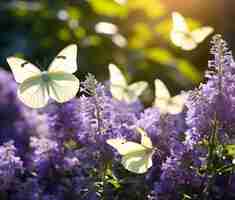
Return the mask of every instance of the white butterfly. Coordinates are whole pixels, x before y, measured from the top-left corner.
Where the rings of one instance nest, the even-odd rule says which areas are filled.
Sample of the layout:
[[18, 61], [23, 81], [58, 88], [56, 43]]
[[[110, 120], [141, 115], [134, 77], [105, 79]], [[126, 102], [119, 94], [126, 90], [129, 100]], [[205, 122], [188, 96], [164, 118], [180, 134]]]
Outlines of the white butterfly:
[[164, 114], [168, 113], [173, 114], [177, 114], [181, 112], [183, 110], [186, 97], [186, 94], [180, 94], [173, 97], [171, 97], [169, 92], [166, 86], [161, 80], [157, 79], [155, 81], [155, 97], [154, 106], [159, 108], [160, 112]]
[[212, 27], [206, 26], [202, 27], [192, 31], [190, 31], [188, 26], [184, 18], [181, 14], [177, 12], [173, 12], [172, 15], [173, 23], [173, 27], [171, 33], [171, 39], [174, 44], [184, 50], [191, 50], [195, 49], [198, 45], [200, 43], [204, 41], [207, 36], [208, 36], [215, 31], [214, 30]]
[[147, 133], [142, 129], [137, 127], [137, 131], [141, 134], [141, 144], [135, 142], [127, 141], [124, 139], [110, 139], [106, 141], [107, 143], [117, 150], [120, 155], [122, 155], [122, 161], [121, 161], [124, 168], [134, 173], [141, 174], [147, 172], [147, 171], [151, 166], [152, 168], [152, 157], [154, 153], [154, 149], [151, 140], [147, 135]]
[[48, 102], [49, 98], [51, 98], [60, 103], [65, 102], [76, 96], [79, 89], [79, 80], [72, 74], [77, 71], [77, 46], [74, 44], [72, 44], [63, 49], [55, 58], [49, 67], [48, 71], [42, 71], [34, 65], [29, 62], [19, 58], [15, 57], [8, 57], [7, 61], [13, 73], [15, 79], [17, 83], [20, 83], [18, 90], [18, 96], [21, 101], [28, 106], [34, 108], [40, 108], [45, 106]]
[[110, 89], [113, 97], [121, 101], [126, 101], [124, 102], [130, 103], [135, 102], [145, 89], [147, 88], [148, 84], [147, 82], [141, 81], [128, 85], [126, 80], [124, 76], [120, 70], [119, 71], [118, 67], [113, 64], [109, 64], [110, 82], [111, 82]]

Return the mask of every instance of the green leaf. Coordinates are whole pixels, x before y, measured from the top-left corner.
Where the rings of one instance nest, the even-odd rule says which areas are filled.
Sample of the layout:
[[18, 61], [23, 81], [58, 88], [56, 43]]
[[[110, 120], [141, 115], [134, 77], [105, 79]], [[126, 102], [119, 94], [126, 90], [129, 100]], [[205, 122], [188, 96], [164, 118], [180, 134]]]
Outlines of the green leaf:
[[130, 48], [137, 49], [143, 48], [152, 40], [154, 36], [150, 28], [147, 24], [142, 22], [138, 22], [132, 26], [133, 32], [131, 36], [130, 35], [128, 44]]
[[89, 35], [91, 36], [87, 36], [85, 39], [84, 43], [88, 46], [97, 46], [101, 45], [102, 40], [99, 36], [95, 35]]
[[230, 144], [225, 146], [226, 154], [230, 156], [235, 157], [235, 144]]
[[89, 2], [93, 9], [97, 14], [103, 15], [111, 17], [125, 17], [127, 14], [127, 9], [126, 7], [119, 4], [111, 0], [90, 0]]
[[165, 14], [165, 9], [164, 5], [163, 5], [161, 0], [128, 0], [127, 3], [129, 10], [129, 11], [133, 11], [138, 10], [143, 11], [148, 18], [152, 18], [153, 19], [161, 16]]
[[160, 36], [166, 40], [170, 40], [170, 32], [172, 27], [172, 23], [171, 18], [166, 18], [168, 19], [161, 20], [154, 28], [154, 29]]
[[75, 7], [70, 6], [70, 7], [67, 8], [67, 9], [70, 19], [74, 19], [79, 20], [81, 18], [81, 14], [79, 10]]
[[147, 49], [145, 52], [145, 56], [153, 61], [157, 62], [161, 64], [171, 66], [175, 66], [180, 73], [185, 77], [195, 83], [197, 83], [201, 80], [201, 76], [199, 72], [191, 63], [184, 59], [180, 59], [176, 58], [168, 51], [164, 49], [158, 48], [150, 48], [152, 49]]
[[169, 65], [176, 60], [170, 52], [165, 49], [157, 48], [150, 48], [145, 51], [145, 56], [149, 59], [153, 61], [158, 62], [165, 65]]
[[74, 34], [78, 40], [79, 39], [84, 38], [86, 35], [86, 31], [83, 27], [79, 27], [74, 30]]
[[180, 72], [186, 77], [192, 81], [192, 82], [197, 83], [201, 81], [201, 76], [198, 70], [190, 63], [186, 60], [182, 59], [180, 59], [179, 58], [178, 63], [176, 66], [179, 72]]
[[57, 34], [59, 39], [63, 41], [69, 41], [71, 38], [71, 34], [68, 29], [64, 28], [63, 28], [59, 30]]

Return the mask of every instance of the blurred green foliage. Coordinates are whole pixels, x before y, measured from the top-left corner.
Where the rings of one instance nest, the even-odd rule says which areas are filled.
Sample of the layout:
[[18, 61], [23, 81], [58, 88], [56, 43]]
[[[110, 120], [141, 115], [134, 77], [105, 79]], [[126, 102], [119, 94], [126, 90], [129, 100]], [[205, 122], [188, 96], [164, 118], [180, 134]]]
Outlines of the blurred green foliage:
[[[173, 94], [177, 92], [181, 89], [187, 89], [198, 83], [201, 78], [201, 73], [198, 67], [194, 66], [190, 61], [191, 53], [185, 53], [173, 46], [169, 38], [171, 26], [171, 13], [164, 7], [164, 1], [156, 0], [90, 0], [64, 1], [60, 0], [22, 1], [1, 1], [0, 6], [1, 25], [0, 40], [0, 64], [9, 70], [5, 60], [6, 56], [15, 55], [23, 57], [37, 64], [43, 68], [49, 64], [57, 52], [70, 43], [77, 43], [79, 48], [78, 54], [79, 66], [78, 78], [84, 79], [84, 75], [88, 72], [95, 74], [98, 80], [108, 80], [108, 71], [107, 67], [110, 62], [117, 64], [127, 75], [130, 81], [142, 80], [146, 80], [152, 84], [155, 78], [159, 78], [166, 82]], [[112, 34], [99, 33], [95, 28], [98, 22], [106, 22], [111, 23], [117, 27], [116, 32]], [[200, 25], [197, 21], [190, 19], [188, 24], [194, 28]], [[205, 65], [206, 63], [198, 63]]]

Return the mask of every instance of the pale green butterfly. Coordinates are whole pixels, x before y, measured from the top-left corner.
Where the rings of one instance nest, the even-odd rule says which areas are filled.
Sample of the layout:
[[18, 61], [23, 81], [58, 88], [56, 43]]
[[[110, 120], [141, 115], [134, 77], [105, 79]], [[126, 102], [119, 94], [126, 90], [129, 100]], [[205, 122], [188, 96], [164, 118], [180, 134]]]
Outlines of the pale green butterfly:
[[63, 49], [55, 58], [50, 65], [48, 71], [42, 71], [37, 67], [29, 62], [17, 57], [8, 57], [7, 61], [13, 73], [15, 79], [17, 83], [20, 83], [17, 93], [19, 98], [23, 103], [32, 108], [42, 108], [48, 103], [49, 97], [60, 103], [66, 102], [76, 96], [79, 89], [79, 80], [72, 74], [77, 71], [77, 46], [74, 44], [72, 44]]
[[130, 103], [135, 102], [138, 98], [148, 86], [148, 83], [144, 81], [141, 81], [133, 83], [130, 85], [128, 85], [126, 80], [124, 76], [117, 66], [113, 64], [110, 64], [109, 66], [110, 80], [110, 89], [113, 97], [121, 101], [126, 101], [124, 102]]
[[121, 162], [125, 169], [126, 169], [134, 173], [140, 174], [145, 173], [149, 170], [148, 169], [152, 167], [152, 157], [154, 153], [154, 148], [152, 144], [151, 140], [147, 135], [147, 133], [142, 129], [137, 127], [137, 131], [141, 134], [141, 144], [135, 142], [129, 141], [124, 140], [126, 139], [108, 139], [106, 142], [111, 146], [118, 151], [118, 153], [122, 156], [122, 160]]
[[177, 114], [181, 112], [183, 110], [186, 98], [186, 93], [184, 93], [171, 97], [170, 93], [167, 88], [165, 84], [159, 79], [155, 79], [155, 97], [154, 106], [159, 108], [160, 112], [161, 113], [165, 114], [168, 113], [173, 114]]
[[171, 33], [171, 39], [174, 44], [182, 49], [187, 51], [195, 49], [198, 45], [200, 43], [204, 41], [206, 37], [207, 37], [214, 32], [214, 29], [212, 27], [206, 26], [198, 28], [194, 30], [190, 31], [185, 19], [184, 18], [181, 14], [177, 12], [173, 12], [172, 15], [173, 23], [173, 27]]

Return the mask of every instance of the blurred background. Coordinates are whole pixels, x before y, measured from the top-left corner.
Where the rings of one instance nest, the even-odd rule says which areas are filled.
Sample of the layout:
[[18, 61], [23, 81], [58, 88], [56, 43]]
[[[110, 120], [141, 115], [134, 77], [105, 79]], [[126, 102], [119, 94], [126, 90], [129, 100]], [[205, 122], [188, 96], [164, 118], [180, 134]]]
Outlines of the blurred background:
[[159, 78], [165, 82], [172, 94], [178, 93], [181, 89], [187, 90], [198, 84], [202, 79], [203, 73], [207, 66], [208, 59], [210, 58], [209, 52], [211, 35], [194, 50], [190, 51], [184, 51], [171, 43], [170, 36], [170, 31], [172, 26], [171, 11], [178, 11], [186, 18], [190, 28], [196, 28], [205, 25], [211, 26], [215, 29], [215, 33], [220, 33], [228, 41], [231, 50], [235, 44], [235, 38], [233, 37], [235, 30], [233, 21], [235, 5], [235, 1], [227, 0], [207, 0], [203, 1], [193, 0], [83, 0], [42, 0], [38, 1], [0, 0], [0, 66], [9, 70], [5, 57], [14, 55], [24, 58], [41, 67], [41, 69], [45, 69], [59, 51], [67, 45], [73, 43], [78, 44], [79, 49], [78, 54], [79, 70], [76, 75], [83, 80], [84, 76], [88, 72], [93, 73], [99, 81], [107, 80], [109, 76], [107, 67], [110, 62], [115, 63], [124, 73], [129, 81], [145, 80], [149, 82], [152, 88], [154, 79]]

